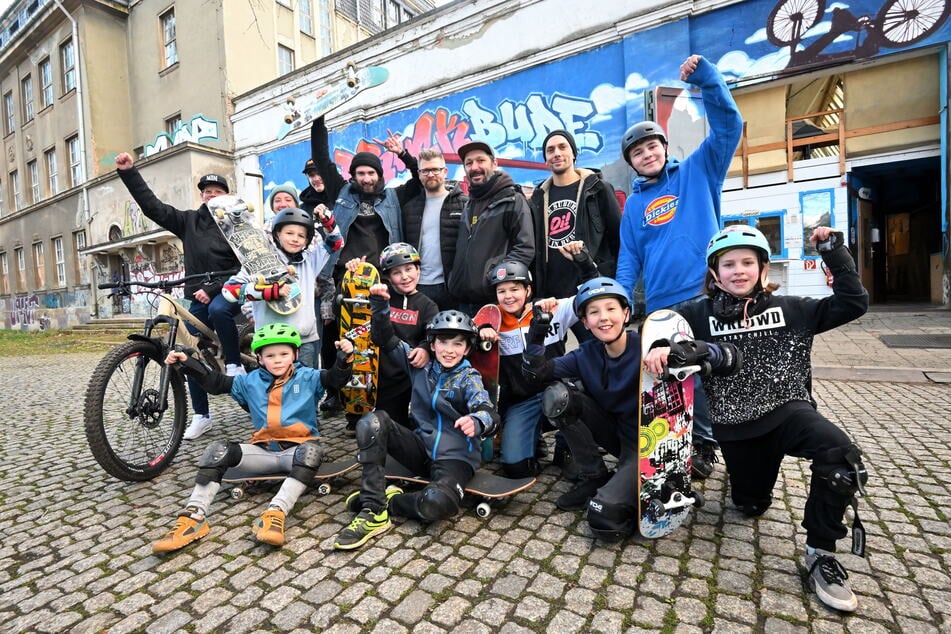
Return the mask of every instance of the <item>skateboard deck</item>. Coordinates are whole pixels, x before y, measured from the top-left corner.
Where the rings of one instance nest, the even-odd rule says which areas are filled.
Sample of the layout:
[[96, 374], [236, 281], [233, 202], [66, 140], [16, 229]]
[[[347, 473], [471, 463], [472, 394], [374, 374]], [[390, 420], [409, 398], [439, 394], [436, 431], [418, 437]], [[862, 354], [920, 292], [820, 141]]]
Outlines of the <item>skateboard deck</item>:
[[[639, 471], [638, 484], [639, 532], [647, 538], [657, 538], [669, 534], [684, 522], [692, 505], [699, 507], [703, 501], [702, 496], [691, 489], [691, 474], [693, 407], [693, 373], [699, 371], [699, 365], [687, 368], [669, 369], [673, 377], [655, 377], [641, 368], [639, 431]], [[649, 351], [653, 342], [662, 339], [675, 341], [694, 338], [689, 325], [676, 311], [660, 310], [650, 314], [644, 322], [641, 333], [643, 354]]]
[[[289, 474], [283, 473], [248, 475], [242, 475], [239, 470], [232, 468], [225, 472], [222, 482], [234, 485], [229, 492], [233, 499], [239, 500], [244, 497], [248, 489], [259, 483], [277, 481], [283, 481]], [[337, 478], [357, 468], [359, 464], [354, 459], [331, 463], [322, 463], [319, 468], [314, 480], [317, 485], [317, 490], [320, 495], [328, 495], [332, 490], [332, 481]]]
[[[498, 344], [479, 339], [469, 356], [469, 363], [480, 373], [485, 387], [494, 405], [498, 406], [499, 390], [499, 366], [500, 362]], [[489, 326], [497, 332], [501, 325], [501, 313], [498, 305], [490, 304], [479, 309], [473, 320], [477, 328], [484, 326]], [[494, 454], [494, 441], [491, 437], [483, 440], [482, 453], [483, 460], [488, 461], [492, 459]]]
[[302, 96], [288, 98], [282, 123], [275, 138], [280, 141], [294, 130], [309, 123], [339, 105], [351, 99], [363, 90], [383, 84], [389, 77], [389, 70], [380, 66], [370, 66], [359, 68], [351, 62], [344, 71], [343, 76], [320, 89]]
[[380, 283], [380, 275], [375, 267], [368, 263], [361, 263], [355, 272], [346, 272], [341, 283], [340, 314], [340, 338], [349, 338], [354, 344], [354, 358], [351, 380], [339, 390], [345, 411], [349, 414], [362, 415], [375, 409], [379, 361], [378, 347], [372, 344], [369, 327], [371, 316], [371, 311], [368, 298], [370, 286]]
[[[479, 517], [486, 518], [491, 514], [492, 505], [500, 501], [527, 489], [536, 483], [536, 479], [531, 477], [515, 479], [506, 478], [483, 470], [477, 470], [474, 476], [464, 488], [465, 493], [470, 495], [475, 501], [476, 512]], [[429, 484], [430, 479], [414, 473], [392, 457], [388, 455], [385, 467], [385, 479], [423, 485]]]
[[264, 230], [255, 226], [250, 206], [241, 199], [230, 195], [217, 197], [208, 202], [208, 206], [217, 225], [241, 263], [244, 271], [250, 275], [257, 278], [259, 283], [273, 283], [281, 281], [289, 285], [291, 291], [289, 295], [280, 299], [266, 302], [271, 309], [282, 315], [288, 315], [297, 311], [303, 303], [302, 293], [293, 267], [284, 263], [279, 254], [278, 248], [269, 238]]

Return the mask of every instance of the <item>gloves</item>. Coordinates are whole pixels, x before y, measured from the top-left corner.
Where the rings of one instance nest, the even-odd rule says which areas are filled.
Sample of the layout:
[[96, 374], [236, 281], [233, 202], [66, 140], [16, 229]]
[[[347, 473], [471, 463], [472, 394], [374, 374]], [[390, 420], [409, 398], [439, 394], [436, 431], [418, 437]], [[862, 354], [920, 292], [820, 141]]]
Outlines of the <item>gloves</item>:
[[543, 345], [549, 330], [553, 315], [549, 313], [542, 311], [540, 307], [534, 305], [533, 310], [533, 317], [531, 321], [527, 335], [526, 342], [529, 345]]

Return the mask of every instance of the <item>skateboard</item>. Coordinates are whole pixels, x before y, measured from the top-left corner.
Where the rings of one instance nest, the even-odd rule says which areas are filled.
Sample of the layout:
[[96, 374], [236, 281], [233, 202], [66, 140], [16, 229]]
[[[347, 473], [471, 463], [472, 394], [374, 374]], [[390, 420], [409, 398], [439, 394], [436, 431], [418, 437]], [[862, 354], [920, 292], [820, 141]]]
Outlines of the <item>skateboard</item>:
[[328, 86], [300, 98], [290, 97], [287, 101], [282, 123], [275, 139], [282, 140], [294, 130], [325, 114], [333, 108], [349, 100], [365, 89], [380, 85], [389, 79], [389, 71], [383, 66], [370, 66], [360, 69], [353, 63], [349, 63], [344, 71], [344, 77], [333, 82]]
[[[234, 485], [230, 490], [230, 496], [236, 500], [243, 499], [249, 489], [260, 483], [278, 481], [283, 481], [289, 475], [285, 473], [279, 473], [244, 476], [236, 469], [229, 469], [224, 475], [222, 482]], [[343, 475], [357, 468], [360, 464], [353, 460], [332, 463], [321, 463], [314, 480], [317, 485], [317, 492], [321, 495], [328, 495], [333, 489], [333, 482]]]
[[365, 262], [360, 264], [356, 272], [346, 272], [341, 283], [341, 294], [339, 298], [340, 336], [351, 340], [354, 345], [354, 360], [352, 368], [352, 378], [340, 390], [345, 411], [349, 414], [362, 415], [375, 409], [379, 361], [378, 347], [372, 344], [369, 327], [371, 316], [371, 310], [369, 300], [369, 290], [371, 286], [380, 282], [381, 278], [376, 268], [371, 264]]
[[[469, 363], [480, 373], [484, 385], [494, 405], [498, 406], [499, 388], [499, 353], [498, 344], [479, 339], [469, 356]], [[489, 326], [497, 332], [501, 325], [501, 313], [498, 305], [488, 304], [479, 309], [473, 320], [476, 327]], [[482, 451], [482, 457], [484, 461], [492, 460], [494, 453], [494, 439], [488, 438], [483, 440]], [[500, 434], [495, 436], [500, 439]]]
[[[529, 488], [536, 482], [536, 478], [530, 477], [515, 479], [506, 478], [483, 470], [477, 470], [474, 476], [463, 489], [465, 493], [471, 495], [475, 503], [476, 514], [481, 518], [487, 518], [491, 515], [493, 506], [513, 495]], [[429, 478], [417, 475], [392, 457], [388, 455], [385, 467], [385, 479], [422, 485], [426, 485], [430, 482]]]
[[241, 263], [244, 271], [253, 277], [262, 285], [282, 281], [290, 286], [291, 291], [288, 296], [266, 302], [271, 309], [282, 315], [288, 315], [297, 311], [302, 304], [303, 298], [294, 267], [284, 263], [279, 254], [278, 248], [269, 238], [264, 230], [255, 226], [251, 206], [235, 196], [217, 196], [207, 204], [217, 225]]
[[[656, 377], [641, 369], [639, 429], [639, 473], [638, 482], [639, 532], [648, 539], [662, 537], [672, 532], [684, 522], [691, 506], [702, 507], [703, 499], [700, 493], [691, 489], [692, 426], [693, 422], [693, 375], [701, 370], [700, 366], [690, 366], [685, 368], [669, 368], [668, 376]], [[641, 335], [643, 355], [649, 351], [653, 342], [664, 339], [673, 341], [693, 338], [691, 327], [678, 313], [668, 310], [652, 312], [643, 323]]]

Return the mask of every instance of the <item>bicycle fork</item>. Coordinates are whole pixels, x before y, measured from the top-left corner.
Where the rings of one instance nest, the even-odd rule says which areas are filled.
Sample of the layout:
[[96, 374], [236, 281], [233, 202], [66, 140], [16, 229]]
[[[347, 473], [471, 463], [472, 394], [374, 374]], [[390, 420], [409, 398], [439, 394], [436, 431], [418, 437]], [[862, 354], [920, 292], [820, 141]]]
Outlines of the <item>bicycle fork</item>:
[[[176, 318], [165, 315], [159, 315], [150, 319], [146, 319], [142, 335], [130, 335], [130, 339], [148, 342], [154, 346], [161, 366], [160, 373], [157, 399], [143, 399], [141, 394], [145, 368], [149, 361], [148, 356], [143, 355], [137, 360], [133, 380], [130, 398], [126, 411], [130, 419], [135, 418], [141, 414], [152, 415], [165, 412], [168, 407], [169, 368], [164, 361], [168, 351], [173, 349], [176, 340], [180, 321]], [[153, 329], [158, 325], [164, 323], [170, 327], [165, 341], [152, 335]]]

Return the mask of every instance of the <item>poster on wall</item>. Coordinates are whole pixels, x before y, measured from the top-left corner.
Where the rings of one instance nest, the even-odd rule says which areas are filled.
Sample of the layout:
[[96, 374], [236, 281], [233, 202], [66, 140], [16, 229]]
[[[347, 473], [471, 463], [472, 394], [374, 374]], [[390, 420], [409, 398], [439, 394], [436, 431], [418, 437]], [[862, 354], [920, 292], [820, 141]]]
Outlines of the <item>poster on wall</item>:
[[828, 189], [824, 190], [805, 192], [800, 193], [801, 214], [802, 218], [803, 257], [818, 258], [819, 254], [814, 245], [809, 239], [815, 229], [824, 226], [832, 227], [834, 218], [834, 190]]

